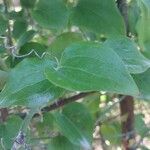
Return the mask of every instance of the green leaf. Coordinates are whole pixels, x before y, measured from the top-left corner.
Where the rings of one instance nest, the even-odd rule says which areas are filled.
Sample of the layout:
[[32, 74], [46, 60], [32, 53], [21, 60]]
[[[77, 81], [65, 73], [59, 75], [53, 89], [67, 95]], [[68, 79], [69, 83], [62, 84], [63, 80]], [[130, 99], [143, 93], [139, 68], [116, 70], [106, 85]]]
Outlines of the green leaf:
[[142, 55], [137, 48], [137, 46], [133, 41], [128, 38], [123, 37], [119, 37], [114, 39], [109, 39], [104, 43], [113, 49], [122, 59], [125, 64], [125, 65], [130, 73], [134, 74], [139, 73], [141, 73], [145, 71], [149, 68], [150, 68], [150, 60], [149, 60]]
[[22, 121], [19, 117], [15, 116], [12, 116], [8, 118], [7, 122], [3, 123], [0, 124], [0, 137], [2, 140], [5, 147], [5, 148], [10, 149], [11, 149], [12, 145], [13, 145], [14, 139], [17, 135], [20, 129], [22, 122]]
[[5, 47], [2, 45], [0, 45], [0, 54], [4, 52], [5, 52]]
[[88, 150], [91, 146], [93, 129], [93, 122], [91, 116], [89, 112], [84, 105], [83, 105], [79, 103], [74, 103], [70, 104], [63, 109], [62, 113], [55, 112], [54, 114], [53, 114], [58, 127], [61, 133], [66, 137], [74, 144], [82, 147], [83, 148]]
[[121, 138], [120, 140], [121, 131], [121, 127], [119, 123], [117, 122], [113, 123], [111, 123], [107, 124], [109, 123], [101, 125], [101, 128], [100, 129], [104, 139], [109, 141], [111, 144], [112, 145], [113, 144], [117, 145], [116, 144], [118, 145], [121, 144]]
[[98, 34], [102, 34], [106, 36], [112, 36], [121, 35], [125, 35], [125, 28], [124, 24], [123, 19], [120, 14], [117, 8], [114, 0], [79, 0], [76, 6], [73, 10], [71, 20], [74, 25], [78, 26], [82, 29], [87, 31], [91, 31], [96, 33]]
[[138, 6], [139, 4], [141, 14], [140, 15], [139, 19], [137, 23], [137, 28], [136, 26], [138, 36], [138, 40], [140, 47], [143, 52], [143, 53], [146, 57], [150, 58], [150, 48], [149, 50], [150, 44], [150, 1], [148, 0], [140, 0], [142, 1], [138, 1]]
[[6, 82], [8, 75], [8, 73], [4, 71], [0, 70], [0, 90], [2, 90]]
[[7, 28], [7, 22], [1, 14], [0, 15], [0, 35], [4, 34]]
[[86, 106], [90, 112], [95, 118], [94, 119], [98, 118], [97, 117], [98, 112], [100, 112], [100, 106], [99, 108], [100, 100], [100, 94], [96, 94], [98, 93], [91, 95], [92, 96], [85, 97], [83, 102]]
[[46, 75], [48, 80], [57, 85], [66, 89], [74, 91], [100, 91], [100, 90], [119, 93], [124, 94], [132, 95], [136, 95], [138, 94], [138, 90], [136, 85], [132, 78], [127, 71], [121, 59], [112, 49], [107, 46], [103, 44], [91, 42], [82, 42], [73, 44], [66, 48], [61, 58], [60, 64], [55, 68], [54, 67], [50, 67], [46, 69]]
[[150, 100], [150, 69], [149, 69], [145, 72], [140, 74], [134, 75], [133, 76], [136, 83], [139, 89], [140, 93], [140, 94], [138, 98], [148, 100]]
[[58, 58], [60, 58], [62, 54], [62, 53], [67, 46], [74, 42], [77, 42], [82, 40], [82, 38], [81, 34], [73, 32], [67, 32], [65, 33], [64, 33], [56, 37], [56, 39], [54, 39], [50, 46], [48, 50], [49, 51], [53, 54], [52, 55]]
[[62, 29], [66, 26], [68, 22], [68, 18], [69, 16], [68, 11], [63, 0], [48, 0], [50, 1], [44, 0], [40, 0], [35, 6], [34, 10], [32, 11], [32, 15], [35, 20], [36, 20], [39, 25], [45, 28], [52, 29]]
[[36, 32], [34, 30], [30, 30], [22, 34], [18, 40], [17, 45], [18, 48], [22, 46], [26, 43], [28, 42], [35, 36]]
[[1, 92], [0, 97], [0, 107], [7, 107], [17, 105], [24, 105], [34, 108], [32, 107], [36, 107], [38, 108], [42, 106], [57, 97], [62, 93], [62, 90], [53, 85], [47, 80], [45, 79], [44, 72], [45, 68], [49, 66], [54, 65], [52, 61], [49, 60], [49, 58], [38, 59], [38, 58], [29, 58], [25, 59], [20, 63], [13, 69], [11, 71], [9, 77], [9, 79], [3, 91]]
[[135, 131], [139, 134], [140, 134], [141, 137], [145, 137], [146, 133], [149, 132], [149, 129], [145, 123], [144, 119], [144, 115], [142, 114], [137, 114], [135, 117]]
[[36, 1], [37, 0], [20, 0], [20, 2], [22, 6], [27, 8], [31, 8], [35, 5]]
[[14, 22], [13, 29], [13, 34], [14, 38], [18, 39], [27, 29], [27, 22], [24, 20], [17, 20]]
[[22, 90], [19, 91], [13, 94], [8, 94], [2, 97], [0, 97], [2, 100], [1, 104], [0, 102], [0, 107], [7, 107], [16, 105], [25, 106], [32, 108], [40, 108], [57, 98], [60, 97], [63, 92], [63, 90], [57, 87], [52, 84], [47, 80], [45, 80], [30, 86], [28, 86]]
[[62, 136], [58, 136], [56, 137], [51, 139], [50, 142], [51, 143], [49, 143], [47, 148], [51, 150], [79, 150], [80, 148], [72, 144], [66, 137]]
[[37, 118], [33, 118], [32, 121], [33, 119], [32, 123], [36, 129], [38, 133], [39, 137], [41, 135], [46, 137], [47, 135], [48, 137], [51, 132], [52, 134], [54, 130], [55, 132], [56, 125], [54, 123], [54, 119], [52, 114], [48, 112], [46, 114], [45, 112], [42, 116], [42, 122], [40, 117], [38, 121], [37, 122]]

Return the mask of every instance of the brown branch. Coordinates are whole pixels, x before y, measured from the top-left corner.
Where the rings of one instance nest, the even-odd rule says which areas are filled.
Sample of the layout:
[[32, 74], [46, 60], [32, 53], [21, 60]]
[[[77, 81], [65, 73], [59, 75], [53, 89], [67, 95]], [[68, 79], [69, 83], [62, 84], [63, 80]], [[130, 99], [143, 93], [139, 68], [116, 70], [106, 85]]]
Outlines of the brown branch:
[[49, 106], [45, 107], [42, 109], [41, 108], [42, 113], [51, 111], [61, 107], [67, 104], [75, 101], [90, 95], [96, 92], [89, 92], [87, 93], [80, 93], [76, 95], [72, 96], [68, 98], [66, 98], [60, 99]]
[[[52, 111], [61, 107], [63, 107], [63, 106], [76, 101], [80, 99], [95, 93], [97, 92], [88, 92], [86, 93], [80, 93], [76, 95], [66, 98], [61, 98], [55, 102], [51, 104], [50, 105], [45, 107], [41, 109], [41, 113], [43, 114], [43, 113]], [[18, 115], [22, 118], [24, 119], [26, 115], [26, 113], [18, 113], [20, 114], [16, 114]], [[39, 115], [39, 114], [35, 114], [34, 117], [40, 116]]]
[[[122, 133], [124, 136], [122, 138], [122, 142], [125, 149], [126, 150], [131, 150], [132, 145], [130, 145], [130, 141], [134, 140], [135, 136], [134, 129], [134, 101], [132, 96], [126, 96], [123, 101], [120, 102], [120, 106], [121, 116], [122, 117], [126, 115], [127, 115], [127, 117], [124, 121], [124, 118], [121, 123], [122, 125]], [[129, 134], [126, 133], [133, 133], [129, 135]]]

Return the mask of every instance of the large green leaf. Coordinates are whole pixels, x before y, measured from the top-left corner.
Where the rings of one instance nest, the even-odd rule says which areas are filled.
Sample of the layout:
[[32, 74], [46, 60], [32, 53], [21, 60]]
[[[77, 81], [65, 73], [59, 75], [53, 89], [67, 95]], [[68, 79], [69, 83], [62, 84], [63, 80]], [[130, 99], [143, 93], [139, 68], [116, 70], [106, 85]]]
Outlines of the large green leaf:
[[0, 97], [2, 100], [2, 102], [0, 102], [0, 107], [7, 107], [17, 105], [25, 106], [33, 108], [38, 108], [42, 107], [48, 103], [49, 102], [62, 95], [63, 90], [57, 87], [52, 84], [47, 80], [45, 80], [30, 86], [28, 86], [22, 90], [18, 91], [19, 92], [12, 94], [8, 94], [4, 96], [6, 97]]
[[47, 148], [51, 150], [79, 150], [80, 148], [72, 144], [66, 137], [62, 136], [58, 136], [56, 137], [51, 139], [49, 144], [48, 144]]
[[138, 2], [140, 9], [141, 14], [140, 15], [139, 19], [137, 23], [137, 27], [138, 41], [142, 51], [143, 51], [143, 54], [149, 58], [150, 58], [150, 1], [148, 0], [142, 0], [138, 1]]
[[52, 29], [61, 29], [65, 27], [67, 25], [68, 21], [68, 15], [69, 17], [68, 11], [63, 0], [40, 0], [35, 6], [35, 7], [32, 13], [33, 18], [36, 20], [38, 24], [45, 28]]
[[66, 47], [70, 44], [74, 42], [81, 41], [82, 39], [82, 38], [81, 34], [74, 32], [68, 32], [64, 33], [56, 37], [57, 38], [53, 40], [50, 46], [48, 51], [50, 51], [54, 57], [60, 58], [62, 54], [62, 53]]
[[132, 78], [127, 71], [124, 64], [121, 59], [112, 49], [107, 46], [103, 44], [91, 42], [78, 42], [80, 43], [75, 43], [66, 48], [61, 58], [60, 64], [55, 68], [54, 67], [50, 67], [46, 69], [46, 75], [49, 80], [53, 83], [61, 87], [63, 87], [69, 90], [78, 91], [100, 91], [100, 90], [119, 93], [123, 94], [136, 95], [138, 92], [137, 86], [135, 84]]
[[85, 106], [79, 103], [73, 103], [71, 104], [70, 104], [63, 109], [62, 113], [55, 112], [54, 115], [55, 120], [59, 129], [63, 135], [69, 139], [73, 144], [80, 146], [83, 148], [88, 150], [90, 148], [92, 140], [93, 127], [93, 123], [92, 118], [88, 110]]
[[2, 139], [2, 142], [6, 149], [11, 149], [12, 146], [15, 138], [17, 135], [20, 129], [22, 122], [22, 121], [19, 117], [15, 116], [12, 116], [8, 118], [7, 122], [3, 123], [0, 124], [0, 139]]
[[133, 41], [128, 38], [122, 37], [118, 37], [120, 38], [109, 39], [104, 43], [109, 46], [121, 57], [125, 64], [129, 72], [134, 74], [137, 73], [141, 73], [147, 70], [150, 66], [150, 60], [149, 60], [142, 55], [137, 48], [137, 46]]
[[7, 28], [7, 22], [1, 14], [0, 15], [0, 35], [4, 33], [5, 33], [5, 32]]
[[139, 74], [133, 76], [136, 83], [139, 89], [140, 93], [139, 98], [143, 99], [150, 100], [150, 70], [149, 68], [146, 72]]
[[9, 79], [3, 91], [1, 92], [0, 97], [0, 107], [8, 107], [16, 104], [19, 105], [25, 105], [31, 107], [38, 107], [42, 106], [51, 100], [61, 95], [59, 94], [63, 91], [58, 88], [50, 83], [49, 82], [49, 81], [45, 79], [44, 72], [45, 68], [52, 65], [53, 63], [47, 58], [40, 59], [36, 58], [25, 59], [20, 63], [13, 69], [11, 71], [9, 77]]
[[92, 31], [98, 34], [102, 34], [108, 36], [125, 35], [125, 28], [122, 17], [121, 16], [119, 13], [119, 12], [115, 5], [115, 1], [113, 0], [79, 0], [76, 6], [73, 10], [71, 20], [73, 24], [80, 27], [81, 29], [86, 30]]

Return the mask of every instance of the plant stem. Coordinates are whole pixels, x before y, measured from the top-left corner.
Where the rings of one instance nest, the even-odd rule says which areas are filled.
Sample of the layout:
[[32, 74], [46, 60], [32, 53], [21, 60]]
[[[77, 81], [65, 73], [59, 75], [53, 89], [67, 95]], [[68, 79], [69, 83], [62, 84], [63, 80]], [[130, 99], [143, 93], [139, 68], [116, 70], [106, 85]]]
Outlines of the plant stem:
[[[122, 135], [125, 135], [122, 138], [122, 143], [125, 150], [133, 150], [132, 146], [130, 141], [135, 141], [134, 124], [134, 98], [131, 96], [125, 96], [123, 100], [120, 103], [120, 108], [121, 118], [123, 118], [123, 116], [127, 115], [127, 116], [126, 120], [122, 120], [121, 124], [122, 128]], [[128, 14], [128, 10], [127, 1], [125, 0], [117, 0], [118, 7], [124, 19], [126, 30], [126, 34], [129, 38], [129, 29]], [[130, 132], [133, 134], [126, 134]]]
[[[50, 105], [45, 107], [41, 109], [41, 112], [42, 114], [48, 112], [52, 111], [61, 107], [63, 107], [63, 106], [76, 101], [80, 99], [95, 93], [97, 92], [88, 92], [86, 93], [80, 93], [76, 95], [66, 98], [61, 98], [55, 102]], [[26, 113], [18, 113], [20, 114], [16, 114], [18, 115], [22, 118], [24, 119], [26, 117]], [[32, 117], [36, 117], [40, 115], [39, 114], [36, 114]]]
[[42, 112], [46, 112], [54, 110], [63, 106], [67, 104], [75, 101], [90, 95], [94, 93], [95, 92], [89, 92], [87, 93], [80, 93], [76, 95], [72, 96], [68, 98], [64, 98], [57, 101], [49, 106], [45, 107], [41, 110]]
[[[122, 139], [122, 143], [125, 150], [132, 150], [134, 149], [130, 147], [134, 146], [129, 143], [131, 143], [130, 141], [134, 140], [135, 137], [134, 132], [134, 102], [133, 97], [129, 96], [126, 96], [120, 103], [120, 110], [122, 119], [126, 114], [127, 116], [127, 117], [124, 121], [124, 118], [121, 123], [122, 127], [122, 135], [123, 133]], [[127, 134], [130, 133], [132, 134]]]

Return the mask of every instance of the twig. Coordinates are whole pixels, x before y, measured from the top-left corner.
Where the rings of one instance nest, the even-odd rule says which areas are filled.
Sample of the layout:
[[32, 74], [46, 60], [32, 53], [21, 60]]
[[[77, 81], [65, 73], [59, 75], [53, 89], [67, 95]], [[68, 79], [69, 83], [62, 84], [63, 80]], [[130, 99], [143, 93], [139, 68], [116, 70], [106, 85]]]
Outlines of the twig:
[[103, 150], [107, 150], [107, 146], [105, 142], [105, 140], [101, 131], [101, 128], [99, 131], [101, 144]]
[[51, 111], [61, 107], [67, 104], [75, 101], [90, 95], [96, 92], [89, 92], [87, 93], [80, 93], [76, 95], [72, 96], [68, 98], [64, 98], [59, 100], [55, 102], [49, 106], [45, 107], [41, 110], [42, 112], [42, 113]]
[[[61, 107], [68, 104], [78, 100], [85, 97], [95, 93], [97, 92], [88, 92], [86, 93], [80, 93], [76, 95], [66, 98], [61, 98], [55, 102], [50, 105], [45, 107], [41, 109], [41, 112], [42, 114], [48, 112], [52, 111]], [[15, 115], [18, 115], [22, 118], [24, 119], [27, 114], [25, 113], [20, 113]], [[36, 117], [40, 115], [39, 114], [36, 114], [32, 117]]]
[[103, 112], [102, 113], [102, 114], [98, 120], [97, 118], [96, 125], [103, 123], [101, 122], [103, 122], [105, 113], [108, 113], [110, 109], [111, 110], [114, 106], [117, 106], [115, 105], [119, 103], [126, 97], [124, 96], [120, 97], [120, 99], [116, 102], [114, 102], [111, 106], [107, 106]]

